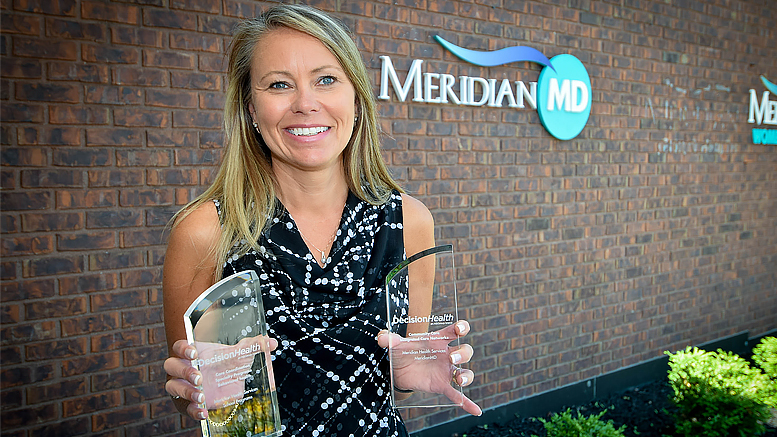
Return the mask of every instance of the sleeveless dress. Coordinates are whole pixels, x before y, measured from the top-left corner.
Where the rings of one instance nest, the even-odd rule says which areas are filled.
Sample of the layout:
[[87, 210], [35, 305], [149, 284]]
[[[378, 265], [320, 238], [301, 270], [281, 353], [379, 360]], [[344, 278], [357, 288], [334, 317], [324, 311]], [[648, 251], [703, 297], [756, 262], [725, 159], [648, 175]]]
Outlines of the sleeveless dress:
[[[259, 275], [269, 335], [278, 340], [279, 345], [272, 355], [281, 419], [285, 435], [316, 436], [391, 436], [400, 437], [408, 435], [401, 417], [390, 405], [391, 388], [387, 350], [379, 347], [375, 339], [378, 331], [386, 327], [385, 277], [392, 268], [404, 259], [401, 194], [394, 192], [385, 204], [374, 206], [349, 193], [332, 248], [323, 268], [318, 265], [303, 240], [290, 214], [283, 208], [260, 239], [259, 251], [252, 251], [240, 257], [230, 256], [224, 266], [224, 277], [245, 270], [254, 270]], [[396, 299], [401, 313], [406, 313], [407, 295]]]

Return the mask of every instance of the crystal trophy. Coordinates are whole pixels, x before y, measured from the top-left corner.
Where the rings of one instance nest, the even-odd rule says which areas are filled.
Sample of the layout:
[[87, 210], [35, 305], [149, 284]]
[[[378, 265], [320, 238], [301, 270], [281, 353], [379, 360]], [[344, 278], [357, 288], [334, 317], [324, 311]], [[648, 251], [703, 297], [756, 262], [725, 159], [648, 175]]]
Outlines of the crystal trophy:
[[208, 419], [201, 421], [203, 437], [242, 436], [281, 436], [281, 425], [267, 336], [265, 318], [258, 277], [254, 271], [243, 271], [223, 279], [206, 290], [192, 303], [185, 313], [184, 318], [188, 342], [196, 347], [199, 357], [191, 362], [202, 373], [201, 389], [205, 398], [202, 407], [208, 410]]
[[[390, 340], [389, 351], [392, 389], [392, 403], [395, 408], [458, 406], [463, 404], [462, 387], [452, 382], [458, 368], [450, 363], [449, 348], [459, 346], [459, 339], [450, 327], [458, 321], [457, 300], [452, 245], [443, 245], [431, 248], [409, 257], [393, 269], [387, 276], [386, 281], [388, 320], [388, 330], [390, 334], [397, 334], [399, 341]], [[409, 371], [429, 374], [429, 391], [415, 389], [413, 393], [402, 393], [401, 377]], [[414, 296], [412, 308], [408, 305], [410, 295]]]

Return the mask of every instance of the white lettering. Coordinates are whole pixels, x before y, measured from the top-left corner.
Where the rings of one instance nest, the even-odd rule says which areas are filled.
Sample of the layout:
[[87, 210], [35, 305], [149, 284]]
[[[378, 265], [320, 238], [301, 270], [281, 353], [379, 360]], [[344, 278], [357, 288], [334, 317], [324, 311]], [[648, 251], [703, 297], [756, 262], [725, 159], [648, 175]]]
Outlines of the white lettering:
[[442, 103], [448, 103], [448, 97], [450, 97], [452, 102], [458, 105], [461, 103], [458, 97], [455, 93], [453, 89], [455, 82], [455, 76], [448, 74], [442, 74], [440, 82], [440, 98]]
[[439, 79], [440, 74], [436, 73], [424, 73], [424, 101], [428, 103], [440, 103], [441, 99], [440, 97], [432, 98], [432, 91], [440, 88], [432, 83], [432, 79]]
[[549, 82], [549, 90], [547, 106], [547, 110], [552, 111], [563, 106], [564, 110], [570, 112], [571, 100], [570, 92], [571, 94], [570, 81], [568, 80], [563, 80], [560, 87], [556, 78], [551, 78]]
[[[488, 101], [490, 92], [489, 89], [489, 85], [488, 81], [480, 77], [470, 77], [468, 88], [469, 88], [468, 103], [474, 106], [482, 106]], [[479, 101], [475, 102], [475, 83], [480, 84], [482, 93]]]
[[533, 110], [537, 108], [536, 100], [537, 90], [537, 82], [530, 82], [530, 89], [528, 89], [523, 81], [516, 81], [517, 90], [516, 95], [518, 98], [517, 108], [524, 108], [524, 97], [528, 101], [529, 105]]
[[750, 89], [750, 99], [749, 114], [748, 123], [756, 123], [757, 125], [761, 125], [766, 111], [768, 107], [769, 99], [769, 92], [765, 91], [762, 96], [760, 107], [759, 107], [757, 98], [757, 94], [754, 89]]
[[570, 112], [578, 113], [582, 112], [586, 109], [588, 101], [588, 89], [584, 82], [579, 80], [571, 80], [571, 94], [572, 100], [571, 105]]
[[421, 65], [424, 61], [417, 59], [413, 61], [409, 70], [404, 84], [400, 85], [399, 81], [392, 62], [388, 56], [380, 56], [382, 61], [381, 72], [381, 91], [378, 98], [384, 100], [390, 99], [388, 92], [388, 82], [390, 81], [399, 100], [404, 102], [409, 92], [411, 85], [414, 89], [414, 96], [413, 101], [423, 102], [422, 94], [421, 71]]
[[508, 97], [509, 107], [516, 107], [516, 101], [512, 89], [510, 81], [507, 79], [503, 79], [496, 97], [494, 106], [502, 106], [502, 102], [504, 97]]

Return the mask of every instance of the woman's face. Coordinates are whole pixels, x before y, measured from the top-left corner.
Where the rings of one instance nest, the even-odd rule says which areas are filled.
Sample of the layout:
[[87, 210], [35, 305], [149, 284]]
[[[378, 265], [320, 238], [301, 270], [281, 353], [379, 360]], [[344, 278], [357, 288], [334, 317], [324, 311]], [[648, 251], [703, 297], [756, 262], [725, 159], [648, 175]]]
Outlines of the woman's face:
[[355, 89], [334, 55], [317, 39], [299, 31], [284, 28], [272, 31], [259, 40], [252, 59], [251, 71], [252, 103], [249, 108], [252, 117], [261, 131], [262, 136], [272, 155], [274, 167], [280, 165], [303, 170], [317, 170], [341, 165], [340, 156], [353, 133], [355, 110]]

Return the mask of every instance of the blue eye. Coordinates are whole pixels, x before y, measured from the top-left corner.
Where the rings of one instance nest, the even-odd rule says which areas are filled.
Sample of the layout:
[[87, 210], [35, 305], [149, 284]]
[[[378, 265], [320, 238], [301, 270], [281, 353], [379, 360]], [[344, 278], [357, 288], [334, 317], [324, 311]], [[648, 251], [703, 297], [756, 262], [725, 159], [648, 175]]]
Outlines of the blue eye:
[[330, 85], [335, 83], [336, 82], [336, 78], [332, 76], [325, 76], [321, 78], [319, 82], [323, 85]]
[[272, 89], [286, 89], [290, 87], [288, 83], [284, 82], [275, 82], [271, 84], [270, 84], [269, 88]]

